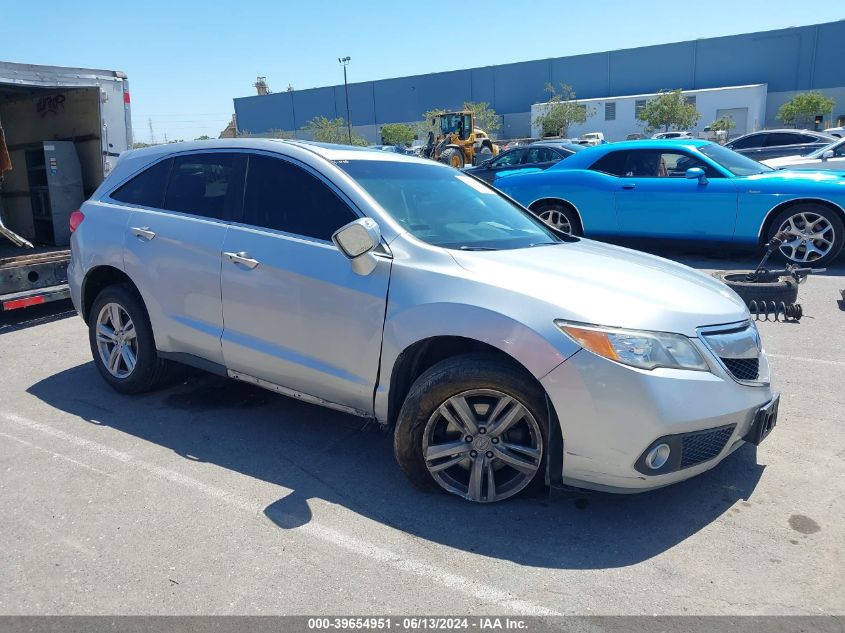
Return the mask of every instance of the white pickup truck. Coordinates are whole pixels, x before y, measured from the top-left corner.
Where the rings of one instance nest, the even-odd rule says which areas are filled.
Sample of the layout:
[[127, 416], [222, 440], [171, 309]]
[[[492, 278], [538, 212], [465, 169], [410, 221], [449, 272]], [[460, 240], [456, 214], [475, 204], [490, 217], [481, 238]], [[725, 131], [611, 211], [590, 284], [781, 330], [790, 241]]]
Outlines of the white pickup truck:
[[68, 222], [71, 214], [97, 188], [116, 162], [119, 154], [132, 146], [129, 86], [124, 72], [0, 62], [0, 312], [43, 303], [68, 297], [66, 270], [70, 255]]

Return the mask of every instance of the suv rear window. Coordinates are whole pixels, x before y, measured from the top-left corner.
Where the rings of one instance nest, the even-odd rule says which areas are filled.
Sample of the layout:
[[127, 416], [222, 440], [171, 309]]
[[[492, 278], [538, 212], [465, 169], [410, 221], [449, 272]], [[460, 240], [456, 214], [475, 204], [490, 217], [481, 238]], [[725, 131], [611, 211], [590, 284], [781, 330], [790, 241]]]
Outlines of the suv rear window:
[[238, 153], [221, 153], [214, 152], [178, 156], [173, 159], [173, 166], [170, 172], [164, 203], [164, 209], [197, 215], [204, 217], [225, 220], [237, 220], [242, 199], [244, 166], [246, 161], [245, 155]]
[[115, 200], [129, 204], [157, 208], [161, 208], [167, 179], [173, 159], [166, 159], [148, 168], [111, 193], [110, 197]]

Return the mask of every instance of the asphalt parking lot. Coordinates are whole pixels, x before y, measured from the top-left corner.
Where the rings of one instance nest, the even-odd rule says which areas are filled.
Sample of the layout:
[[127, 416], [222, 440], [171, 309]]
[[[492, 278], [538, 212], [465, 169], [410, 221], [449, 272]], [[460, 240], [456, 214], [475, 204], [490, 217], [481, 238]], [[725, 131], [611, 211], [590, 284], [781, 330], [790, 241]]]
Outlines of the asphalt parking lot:
[[[688, 482], [641, 495], [571, 494], [513, 500], [493, 506], [473, 506], [448, 495], [419, 493], [408, 483], [393, 460], [390, 437], [355, 418], [201, 373], [189, 372], [165, 390], [138, 397], [118, 396], [100, 379], [91, 361], [85, 326], [65, 302], [0, 316], [0, 585], [0, 614], [845, 614], [845, 360], [845, 257], [826, 272], [808, 279], [799, 292], [805, 315], [800, 323], [761, 323], [760, 329], [782, 399], [778, 426], [758, 449], [746, 445], [713, 470]], [[706, 270], [753, 267], [755, 257], [668, 255]]]

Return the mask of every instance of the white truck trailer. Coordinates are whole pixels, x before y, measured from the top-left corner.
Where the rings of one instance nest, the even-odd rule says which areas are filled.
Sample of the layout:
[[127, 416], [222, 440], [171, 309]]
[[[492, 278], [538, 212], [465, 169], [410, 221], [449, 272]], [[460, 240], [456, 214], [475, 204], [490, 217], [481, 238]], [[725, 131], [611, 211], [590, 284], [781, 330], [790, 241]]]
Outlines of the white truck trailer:
[[70, 216], [97, 188], [116, 162], [120, 153], [132, 148], [129, 85], [125, 74], [117, 71], [0, 62], [0, 312], [35, 305], [68, 297], [66, 268], [69, 260]]

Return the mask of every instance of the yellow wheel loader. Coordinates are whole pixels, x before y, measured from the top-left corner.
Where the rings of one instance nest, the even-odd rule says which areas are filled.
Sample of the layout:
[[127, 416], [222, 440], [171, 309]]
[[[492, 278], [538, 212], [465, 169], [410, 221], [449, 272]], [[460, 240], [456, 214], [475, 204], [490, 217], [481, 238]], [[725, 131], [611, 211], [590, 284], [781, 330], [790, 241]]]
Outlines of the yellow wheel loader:
[[450, 165], [459, 169], [467, 165], [477, 164], [499, 153], [499, 148], [494, 144], [485, 131], [475, 127], [474, 115], [472, 111], [458, 111], [443, 113], [434, 117], [431, 122], [437, 132], [429, 132], [427, 143], [422, 154], [427, 157]]

